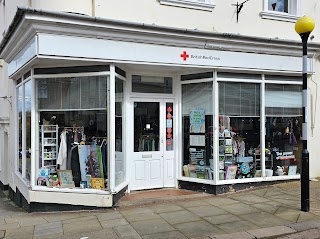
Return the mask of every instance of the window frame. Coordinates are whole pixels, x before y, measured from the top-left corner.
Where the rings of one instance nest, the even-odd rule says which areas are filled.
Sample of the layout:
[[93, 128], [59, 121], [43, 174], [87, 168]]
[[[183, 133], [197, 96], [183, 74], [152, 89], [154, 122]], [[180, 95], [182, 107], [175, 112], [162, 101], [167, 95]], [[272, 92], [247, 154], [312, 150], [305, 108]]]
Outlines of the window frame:
[[194, 9], [206, 11], [211, 11], [214, 9], [215, 5], [215, 0], [158, 0], [161, 5], [165, 5], [178, 7]]
[[[276, 20], [281, 21], [292, 22], [296, 22], [296, 21], [301, 15], [302, 10], [301, 9], [302, 5], [302, 1], [300, 0], [288, 0], [288, 13], [284, 12], [272, 11], [268, 9], [269, 1], [271, 0], [264, 0], [264, 8], [262, 12], [261, 13], [261, 17], [264, 19]], [[293, 7], [290, 7], [290, 4], [294, 3], [295, 5], [295, 12], [291, 12], [290, 13], [290, 9], [294, 9]]]

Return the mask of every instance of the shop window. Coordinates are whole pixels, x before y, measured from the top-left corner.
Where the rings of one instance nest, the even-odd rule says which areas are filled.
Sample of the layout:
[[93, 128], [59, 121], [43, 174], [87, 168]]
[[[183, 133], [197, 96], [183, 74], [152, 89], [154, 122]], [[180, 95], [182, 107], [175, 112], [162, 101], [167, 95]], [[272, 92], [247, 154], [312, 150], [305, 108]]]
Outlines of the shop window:
[[133, 75], [132, 78], [132, 92], [141, 93], [151, 93], [168, 94], [172, 94], [172, 82], [173, 82], [171, 77], [165, 77], [151, 76]]
[[214, 168], [213, 159], [213, 95], [213, 82], [202, 82], [204, 83], [190, 84], [186, 84], [182, 85], [182, 111], [183, 135], [183, 162], [182, 175], [186, 177], [191, 177], [195, 178], [213, 180], [213, 172]]
[[269, 164], [266, 164], [266, 176], [281, 176], [286, 175], [290, 176], [298, 174], [300, 169], [300, 164], [299, 160], [301, 156], [302, 145], [302, 141], [300, 140], [302, 131], [302, 105], [301, 92], [302, 88], [301, 85], [288, 85], [266, 84], [265, 100], [266, 108], [266, 134], [265, 138], [266, 146], [266, 150], [271, 160]]
[[214, 2], [214, 0], [159, 0], [160, 4], [174, 6], [187, 8], [203, 10], [210, 11], [215, 7]]
[[17, 167], [18, 171], [22, 174], [22, 167], [24, 155], [24, 149], [23, 151], [24, 144], [22, 136], [23, 122], [23, 85], [20, 85], [17, 89], [17, 105], [18, 113], [17, 117], [18, 117], [17, 121], [18, 125], [18, 163]]
[[260, 159], [260, 84], [225, 82], [219, 82], [219, 138], [218, 149], [219, 171], [219, 180], [224, 180], [260, 177], [262, 172], [257, 167], [257, 163]]
[[26, 134], [25, 138], [26, 142], [26, 179], [29, 180], [30, 180], [31, 174], [31, 99], [32, 87], [32, 83], [30, 79], [26, 84], [25, 82], [25, 92], [24, 96], [25, 100], [24, 99], [25, 109], [25, 124]]
[[115, 113], [116, 111], [115, 118], [115, 185], [117, 186], [123, 182], [124, 182], [126, 177], [125, 170], [125, 160], [124, 156], [123, 137], [123, 118], [124, 112], [123, 114], [124, 96], [125, 82], [118, 78], [116, 78], [115, 87]]
[[107, 108], [108, 102], [108, 76], [89, 76], [85, 77], [72, 77], [40, 79], [36, 81], [37, 95], [37, 103], [39, 115], [39, 156], [37, 178], [36, 183], [41, 186], [58, 187], [70, 187], [104, 189], [109, 187], [108, 181], [109, 177], [108, 156], [107, 146], [108, 140], [108, 129], [107, 125], [108, 113]]
[[264, 12], [263, 10], [262, 15], [263, 18], [279, 20], [290, 21], [295, 21], [300, 16], [301, 8], [301, 0], [265, 0]]

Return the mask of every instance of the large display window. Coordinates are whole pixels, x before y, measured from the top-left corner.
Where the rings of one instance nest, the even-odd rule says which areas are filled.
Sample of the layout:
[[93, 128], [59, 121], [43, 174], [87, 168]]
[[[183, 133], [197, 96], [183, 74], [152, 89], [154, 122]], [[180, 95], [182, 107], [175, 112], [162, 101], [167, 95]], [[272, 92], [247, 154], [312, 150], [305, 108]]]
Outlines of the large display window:
[[260, 84], [254, 83], [223, 82], [219, 82], [219, 119], [218, 117], [219, 127], [218, 159], [219, 161], [219, 180], [224, 180], [250, 178], [261, 176], [260, 153]]
[[269, 165], [266, 165], [266, 174], [269, 176], [288, 176], [297, 175], [300, 170], [300, 160], [302, 148], [302, 142], [301, 138], [302, 134], [302, 102], [301, 95], [302, 87], [301, 85], [279, 84], [266, 84], [266, 95], [265, 99], [266, 109], [266, 134], [265, 138], [266, 146], [266, 151], [270, 156], [271, 160]]
[[182, 121], [183, 143], [183, 164], [182, 175], [186, 177], [213, 180], [213, 166], [214, 168], [213, 159], [213, 81], [207, 82], [187, 84], [182, 84]]

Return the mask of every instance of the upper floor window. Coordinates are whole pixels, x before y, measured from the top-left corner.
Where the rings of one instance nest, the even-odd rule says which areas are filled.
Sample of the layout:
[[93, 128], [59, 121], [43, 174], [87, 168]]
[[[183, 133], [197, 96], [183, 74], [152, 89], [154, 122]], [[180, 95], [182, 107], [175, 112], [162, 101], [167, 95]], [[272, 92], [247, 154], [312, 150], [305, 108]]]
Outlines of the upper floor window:
[[261, 14], [262, 18], [264, 18], [276, 20], [288, 21], [295, 22], [298, 18], [300, 16], [301, 10], [301, 0], [264, 0], [264, 10]]
[[161, 3], [159, 4], [174, 6], [188, 8], [203, 10], [207, 11], [211, 11], [214, 7], [214, 0], [157, 0]]

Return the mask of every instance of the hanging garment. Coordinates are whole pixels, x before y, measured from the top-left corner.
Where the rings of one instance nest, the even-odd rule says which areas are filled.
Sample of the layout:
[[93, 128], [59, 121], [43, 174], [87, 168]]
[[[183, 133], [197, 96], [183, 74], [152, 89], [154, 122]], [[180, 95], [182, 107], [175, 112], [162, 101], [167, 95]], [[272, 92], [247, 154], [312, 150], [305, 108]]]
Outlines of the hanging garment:
[[61, 139], [59, 150], [59, 152], [57, 162], [60, 166], [59, 168], [62, 170], [66, 170], [67, 164], [67, 145], [66, 132], [62, 132], [60, 137]]

